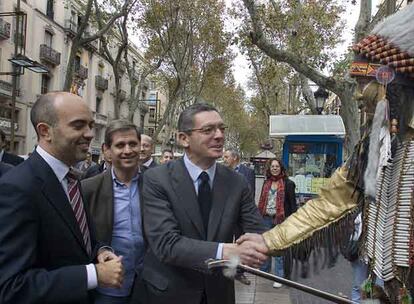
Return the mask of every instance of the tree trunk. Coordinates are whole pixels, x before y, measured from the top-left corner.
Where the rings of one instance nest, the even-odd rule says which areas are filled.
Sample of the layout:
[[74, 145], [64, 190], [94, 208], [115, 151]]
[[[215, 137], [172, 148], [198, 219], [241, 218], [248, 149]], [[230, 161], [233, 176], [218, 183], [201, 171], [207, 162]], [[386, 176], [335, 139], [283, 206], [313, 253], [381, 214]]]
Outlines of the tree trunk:
[[69, 56], [66, 69], [67, 68], [65, 76], [65, 80], [64, 84], [63, 91], [69, 92], [72, 85], [74, 69], [74, 61], [77, 51], [79, 47], [79, 39], [74, 39], [71, 47]]
[[346, 139], [344, 145], [345, 155], [349, 156], [352, 152], [354, 147], [359, 140], [360, 136], [360, 128], [359, 113], [357, 103], [354, 99], [353, 95], [355, 88], [355, 84], [350, 83], [344, 87], [342, 93], [337, 95], [341, 101], [341, 110], [340, 114], [344, 122], [345, 127], [346, 131]]
[[359, 19], [358, 20], [355, 27], [355, 32], [354, 43], [356, 43], [359, 41], [368, 34], [369, 30], [370, 20], [371, 22], [372, 4], [372, 0], [361, 0], [360, 7]]

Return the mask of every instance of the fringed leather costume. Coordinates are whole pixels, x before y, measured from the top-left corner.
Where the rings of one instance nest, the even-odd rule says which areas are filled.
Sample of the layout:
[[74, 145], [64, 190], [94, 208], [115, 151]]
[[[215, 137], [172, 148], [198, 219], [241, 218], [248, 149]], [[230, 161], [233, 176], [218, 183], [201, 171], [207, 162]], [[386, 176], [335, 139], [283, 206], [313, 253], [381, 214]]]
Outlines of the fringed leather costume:
[[[384, 65], [390, 68], [384, 70], [396, 73], [390, 83], [384, 81], [383, 86], [387, 104], [387, 118], [379, 122], [386, 132], [373, 132], [372, 127], [379, 127], [369, 119], [366, 129], [352, 156], [345, 165], [334, 173], [329, 184], [322, 189], [319, 197], [308, 202], [280, 225], [263, 234], [266, 243], [273, 254], [300, 246], [317, 247], [323, 243], [324, 236], [337, 229], [343, 231], [349, 228], [349, 224], [353, 214], [363, 211], [363, 235], [360, 247], [360, 256], [369, 262], [370, 275], [376, 276], [385, 282], [385, 291], [391, 303], [412, 303], [409, 292], [414, 295], [414, 142], [414, 4], [410, 4], [375, 27], [372, 35], [364, 39], [353, 47], [356, 59], [351, 68], [350, 74], [366, 82], [369, 77], [377, 77]], [[363, 192], [368, 178], [374, 178], [374, 197]], [[378, 175], [364, 176], [368, 163], [371, 170], [377, 170]], [[369, 149], [374, 147], [375, 142], [378, 153], [369, 153]], [[372, 161], [372, 157], [380, 157], [379, 161]], [[373, 135], [381, 137], [375, 140], [371, 139]], [[391, 143], [387, 146], [387, 135]]]

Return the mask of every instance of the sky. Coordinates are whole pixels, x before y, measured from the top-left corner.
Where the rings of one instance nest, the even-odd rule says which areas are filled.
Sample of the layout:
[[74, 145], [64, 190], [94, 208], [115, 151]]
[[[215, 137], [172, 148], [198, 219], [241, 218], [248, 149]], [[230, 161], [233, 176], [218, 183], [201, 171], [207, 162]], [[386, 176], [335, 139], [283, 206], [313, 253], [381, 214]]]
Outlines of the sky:
[[[344, 12], [343, 19], [346, 20], [346, 27], [344, 30], [344, 42], [336, 48], [338, 56], [346, 52], [347, 48], [351, 45], [353, 36], [353, 29], [357, 21], [359, 14], [359, 8], [360, 0], [358, 0], [356, 5], [348, 4], [346, 12]], [[248, 66], [248, 62], [245, 56], [241, 55], [236, 46], [233, 46], [232, 48], [236, 55], [236, 57], [233, 63], [233, 72], [236, 82], [244, 88], [248, 97], [254, 93], [247, 89], [248, 79], [251, 74], [251, 71]], [[372, 0], [373, 15], [377, 12], [377, 6], [381, 0]], [[225, 0], [226, 5], [229, 7], [235, 2], [240, 0]], [[229, 30], [236, 25], [233, 20], [234, 23], [228, 24]]]
[[[347, 48], [349, 47], [352, 42], [353, 34], [353, 29], [357, 21], [359, 14], [359, 8], [360, 0], [356, 0], [356, 5], [348, 4], [346, 12], [344, 12], [343, 19], [346, 20], [346, 27], [344, 30], [344, 43], [338, 46], [336, 49], [339, 56], [346, 52]], [[248, 79], [251, 74], [251, 71], [248, 66], [248, 62], [245, 56], [242, 55], [238, 50], [237, 46], [233, 44], [232, 49], [236, 56], [233, 63], [233, 73], [236, 81], [245, 91], [248, 96], [252, 96], [253, 92], [248, 89]], [[237, 25], [237, 21], [234, 20], [226, 19], [226, 30], [233, 30]], [[131, 40], [140, 48], [142, 48], [142, 44], [141, 44], [138, 36], [131, 35]], [[377, 12], [377, 7], [381, 0], [372, 0], [373, 15]], [[231, 7], [235, 2], [239, 2], [242, 0], [224, 0], [227, 7]]]

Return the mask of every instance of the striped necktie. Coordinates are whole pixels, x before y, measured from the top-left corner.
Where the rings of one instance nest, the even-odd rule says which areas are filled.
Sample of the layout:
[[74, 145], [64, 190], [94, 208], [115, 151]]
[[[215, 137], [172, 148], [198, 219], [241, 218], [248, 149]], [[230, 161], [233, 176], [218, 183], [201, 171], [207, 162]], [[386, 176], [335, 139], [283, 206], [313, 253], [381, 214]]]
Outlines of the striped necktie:
[[90, 256], [91, 252], [91, 243], [89, 230], [85, 211], [80, 190], [78, 178], [71, 169], [66, 176], [68, 183], [68, 192], [70, 203], [74, 213], [80, 229], [84, 242], [87, 251]]

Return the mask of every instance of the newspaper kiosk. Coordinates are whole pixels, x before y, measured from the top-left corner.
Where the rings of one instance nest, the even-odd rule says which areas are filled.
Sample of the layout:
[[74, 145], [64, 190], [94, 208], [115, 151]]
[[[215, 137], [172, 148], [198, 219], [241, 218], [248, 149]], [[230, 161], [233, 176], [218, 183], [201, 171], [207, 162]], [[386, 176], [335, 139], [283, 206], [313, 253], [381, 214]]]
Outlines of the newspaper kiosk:
[[345, 128], [341, 117], [337, 115], [275, 115], [270, 117], [270, 137], [284, 140], [283, 149], [283, 163], [285, 164], [290, 179], [294, 181], [296, 185], [296, 193], [299, 203], [303, 203], [317, 195], [321, 186], [323, 186], [336, 168], [342, 164], [343, 150], [343, 143], [345, 135]]

